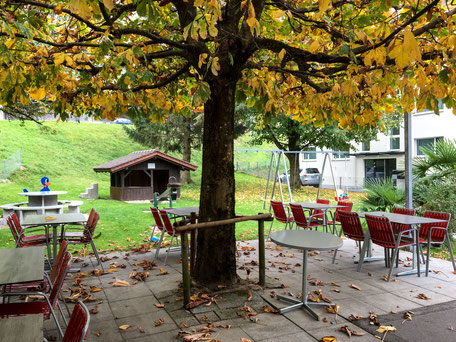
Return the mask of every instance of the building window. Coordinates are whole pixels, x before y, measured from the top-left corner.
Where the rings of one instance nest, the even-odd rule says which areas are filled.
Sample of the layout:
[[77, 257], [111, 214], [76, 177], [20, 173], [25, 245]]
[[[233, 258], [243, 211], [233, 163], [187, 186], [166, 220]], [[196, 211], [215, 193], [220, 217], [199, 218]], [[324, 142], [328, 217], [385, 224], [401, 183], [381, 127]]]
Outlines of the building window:
[[[434, 113], [434, 110], [432, 109], [424, 109], [420, 111], [417, 110], [417, 114], [427, 114]], [[440, 98], [438, 101], [438, 108], [439, 112], [443, 111], [444, 107], [443, 101]]]
[[[316, 160], [316, 153], [303, 153], [302, 156], [303, 156], [303, 160]], [[316, 148], [314, 147], [310, 147], [306, 150], [309, 151], [316, 151]]]
[[392, 150], [396, 150], [400, 149], [400, 131], [398, 127], [397, 127], [390, 129], [390, 149]]
[[444, 138], [440, 137], [432, 137], [434, 138], [430, 138], [416, 139], [417, 149], [417, 155], [419, 156], [424, 155], [424, 154], [421, 149], [424, 148], [429, 148], [433, 146], [436, 142]]
[[365, 179], [380, 178], [386, 178], [392, 176], [393, 172], [396, 168], [396, 159], [365, 159]]
[[338, 153], [333, 153], [333, 158], [336, 159], [348, 159], [349, 157], [349, 151], [343, 151], [335, 149], [333, 150]]
[[362, 145], [362, 151], [370, 151], [370, 141], [365, 141], [367, 142], [363, 142]]

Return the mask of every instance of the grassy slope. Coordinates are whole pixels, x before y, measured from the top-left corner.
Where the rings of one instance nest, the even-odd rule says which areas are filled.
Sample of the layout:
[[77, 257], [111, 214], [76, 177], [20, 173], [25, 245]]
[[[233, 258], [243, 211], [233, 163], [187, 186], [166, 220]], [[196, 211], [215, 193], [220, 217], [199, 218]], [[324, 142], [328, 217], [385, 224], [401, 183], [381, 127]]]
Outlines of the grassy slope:
[[[91, 182], [99, 182], [100, 200], [85, 200], [80, 210], [87, 213], [94, 206], [100, 213], [99, 228], [103, 235], [97, 240], [98, 247], [103, 249], [133, 245], [140, 242], [149, 235], [148, 231], [152, 221], [148, 203], [126, 203], [109, 199], [109, 173], [98, 174], [92, 171], [92, 167], [124, 155], [136, 150], [150, 148], [131, 142], [120, 125], [81, 123], [64, 123], [46, 122], [43, 129], [33, 123], [21, 124], [17, 122], [0, 121], [0, 159], [5, 158], [21, 147], [22, 153], [22, 161], [24, 169], [13, 174], [10, 182], [0, 183], [0, 204], [20, 202], [24, 199], [17, 195], [24, 188], [35, 191], [40, 189], [40, 178], [47, 175], [52, 183], [51, 190], [65, 190], [69, 193], [58, 198], [77, 200], [79, 196]], [[267, 181], [237, 172], [236, 177], [236, 211], [240, 214], [250, 215], [267, 211], [263, 209], [263, 199]], [[201, 167], [192, 175], [196, 183], [182, 188], [182, 198], [174, 206], [194, 206], [199, 204], [199, 186], [201, 175]], [[262, 152], [236, 152], [236, 160], [269, 163], [270, 154]], [[256, 237], [256, 222], [238, 224], [237, 235], [238, 239]], [[317, 192], [314, 188], [303, 188], [293, 194], [295, 201], [314, 200]], [[12, 247], [10, 231], [3, 228], [0, 232], [0, 247]], [[251, 148], [247, 143], [247, 139], [243, 138], [236, 142], [236, 148]], [[201, 152], [195, 152], [192, 162], [197, 165], [201, 165]], [[333, 198], [333, 192], [324, 190], [322, 197]], [[282, 226], [276, 223], [274, 227], [278, 229]]]

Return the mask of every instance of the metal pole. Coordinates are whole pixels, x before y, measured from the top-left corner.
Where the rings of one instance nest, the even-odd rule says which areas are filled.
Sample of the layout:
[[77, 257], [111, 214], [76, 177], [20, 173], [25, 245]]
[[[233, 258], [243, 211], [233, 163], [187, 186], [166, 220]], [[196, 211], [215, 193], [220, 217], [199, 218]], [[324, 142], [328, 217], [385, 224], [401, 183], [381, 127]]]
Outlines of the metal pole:
[[412, 122], [412, 118], [411, 113], [404, 112], [404, 140], [405, 162], [405, 184], [406, 204], [406, 208], [411, 209], [413, 208], [413, 191], [412, 168]]
[[[294, 202], [293, 201], [291, 191], [290, 183], [291, 171], [290, 172], [290, 176], [288, 176], [288, 171], [286, 165], [285, 155], [282, 151], [282, 157], [284, 165], [285, 173], [287, 182], [287, 186], [288, 190], [290, 203]], [[283, 201], [283, 195], [282, 197], [282, 203]]]
[[327, 157], [329, 156], [327, 152], [326, 154], [325, 152], [324, 159], [322, 167], [322, 170], [320, 176], [319, 185], [316, 200], [320, 199], [319, 198], [320, 191], [324, 173], [326, 162]]
[[269, 187], [270, 177], [272, 169], [273, 158], [274, 156], [274, 152], [271, 152], [271, 156], [269, 168], [268, 173], [267, 184], [265, 194], [264, 200], [263, 209], [265, 209], [267, 198], [268, 191]]

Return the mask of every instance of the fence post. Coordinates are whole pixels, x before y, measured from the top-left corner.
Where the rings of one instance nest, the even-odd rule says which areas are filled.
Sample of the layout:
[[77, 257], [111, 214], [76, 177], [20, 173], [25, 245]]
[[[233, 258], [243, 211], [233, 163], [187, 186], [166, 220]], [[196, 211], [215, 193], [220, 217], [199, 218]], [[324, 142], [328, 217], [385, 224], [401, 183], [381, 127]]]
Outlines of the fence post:
[[188, 236], [187, 231], [182, 231], [181, 236], [181, 247], [182, 269], [183, 283], [184, 303], [184, 309], [189, 302], [190, 304], [190, 274], [189, 270], [188, 249]]
[[265, 252], [264, 231], [264, 220], [258, 220], [258, 236], [259, 242], [258, 246], [259, 262], [259, 282], [260, 286], [265, 286]]

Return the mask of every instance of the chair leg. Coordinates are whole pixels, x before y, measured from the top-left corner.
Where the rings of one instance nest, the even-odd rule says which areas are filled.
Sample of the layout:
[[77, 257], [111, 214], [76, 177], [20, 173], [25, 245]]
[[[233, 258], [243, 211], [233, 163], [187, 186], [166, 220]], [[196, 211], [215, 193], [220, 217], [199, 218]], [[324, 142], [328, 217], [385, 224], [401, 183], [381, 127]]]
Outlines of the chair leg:
[[393, 252], [393, 255], [390, 261], [390, 266], [387, 279], [387, 282], [389, 282], [391, 277], [392, 271], [394, 265], [394, 261], [397, 257], [399, 252], [399, 247], [397, 243], [396, 246]]
[[151, 243], [152, 241], [153, 236], [154, 238], [154, 234], [156, 227], [155, 225], [154, 227], [150, 237], [147, 247], [148, 251], [150, 248]]
[[155, 261], [158, 257], [158, 256], [161, 246], [164, 236], [165, 232], [165, 230], [163, 230], [158, 243], [155, 255], [153, 261]]
[[174, 237], [175, 237], [173, 233], [170, 243], [170, 244], [166, 252], [165, 260], [164, 261], [164, 265], [166, 265], [167, 260], [170, 250], [171, 247], [173, 242]]
[[428, 240], [427, 244], [427, 248], [426, 265], [426, 271], [425, 276], [428, 277], [429, 268], [430, 256], [430, 249], [431, 241]]
[[425, 264], [426, 264], [426, 260], [427, 260], [424, 255], [423, 249], [421, 245], [422, 244], [419, 244], [420, 254], [422, 259], [422, 263]]
[[98, 263], [102, 269], [103, 273], [104, 272], [104, 268], [103, 266], [97, 250], [95, 245], [92, 239], [90, 240], [93, 251], [97, 259]]
[[65, 317], [63, 311], [59, 302], [58, 300], [57, 302], [57, 306], [63, 319], [65, 326], [66, 327], [68, 326], [68, 322]]
[[446, 235], [448, 246], [449, 251], [453, 267], [454, 271], [456, 271], [456, 264], [455, 264], [453, 252], [451, 242], [447, 231], [446, 234]]
[[365, 240], [362, 247], [361, 252], [358, 263], [357, 271], [360, 272], [364, 259], [367, 248], [369, 244], [368, 242], [369, 237], [367, 237], [367, 241], [365, 238]]

